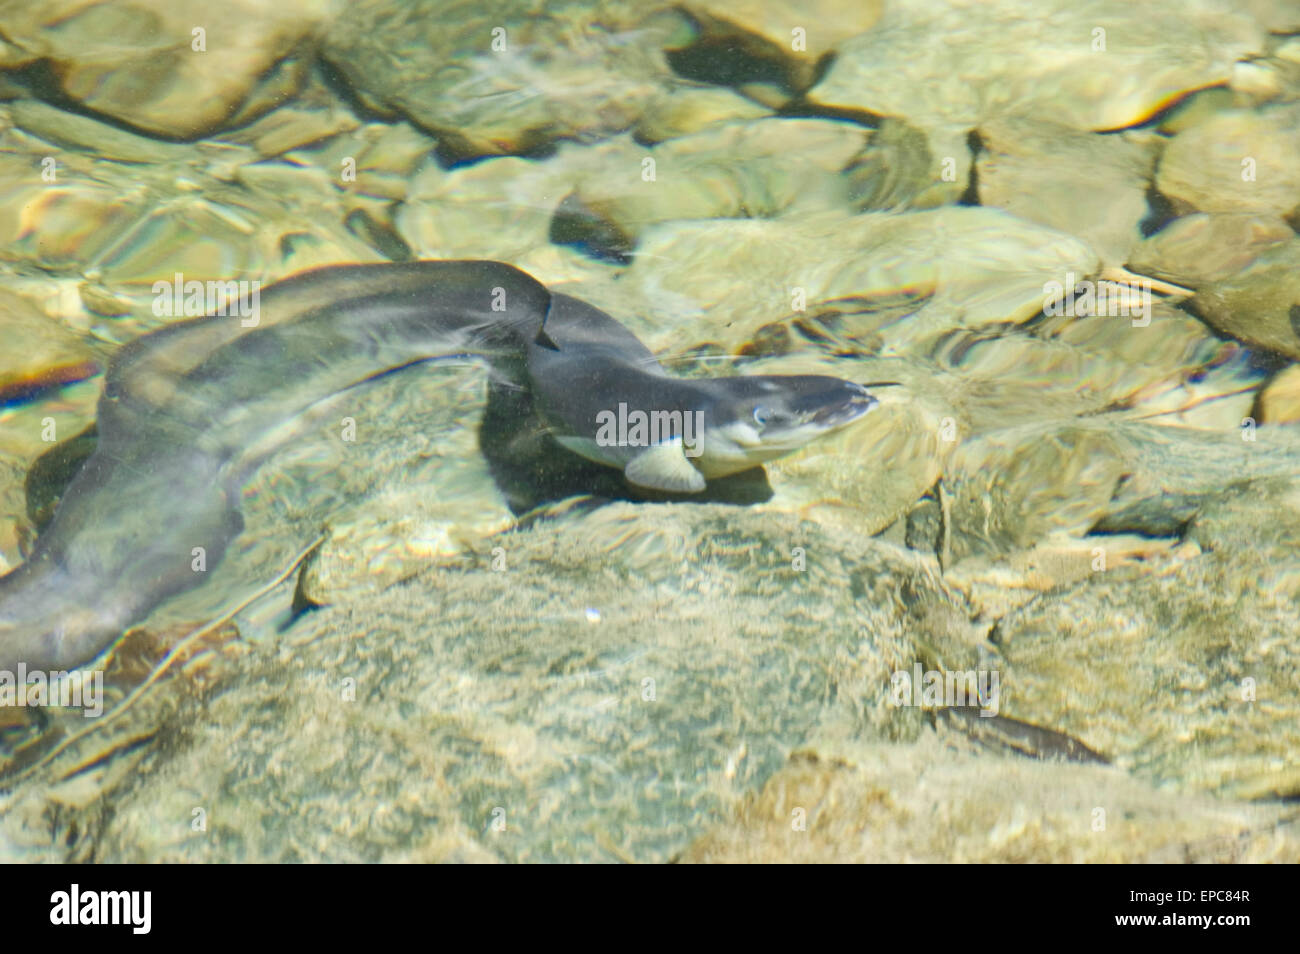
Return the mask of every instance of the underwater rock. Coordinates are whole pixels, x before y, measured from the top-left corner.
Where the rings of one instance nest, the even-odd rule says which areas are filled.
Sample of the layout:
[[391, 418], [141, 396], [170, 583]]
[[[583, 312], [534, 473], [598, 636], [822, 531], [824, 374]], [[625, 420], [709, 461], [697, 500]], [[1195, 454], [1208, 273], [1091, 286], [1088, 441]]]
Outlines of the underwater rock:
[[[776, 495], [758, 509], [796, 512], [807, 519], [822, 521], [843, 528], [855, 528], [864, 535], [875, 535], [900, 518], [941, 475], [946, 445], [942, 442], [940, 421], [928, 405], [892, 388], [878, 391], [881, 404], [864, 421], [841, 433], [820, 441], [791, 456], [769, 463], [766, 467]], [[773, 373], [791, 373], [791, 365], [772, 362], [766, 366]], [[863, 462], [888, 461], [890, 466], [864, 473]], [[833, 370], [852, 374], [847, 365], [839, 365]]]
[[[1198, 546], [1145, 569], [1138, 566], [1098, 569], [1082, 581], [1022, 607], [999, 620], [997, 641], [1005, 660], [1003, 683], [1020, 716], [1055, 726], [1107, 752], [1118, 767], [1158, 784], [1243, 798], [1293, 798], [1300, 789], [1295, 754], [1300, 742], [1300, 634], [1293, 597], [1300, 587], [1300, 567], [1293, 556], [1300, 537], [1300, 490], [1290, 476], [1237, 482], [1200, 507], [1185, 536]], [[1248, 443], [1238, 441], [1240, 459], [1254, 452]], [[1282, 460], [1293, 466], [1297, 460], [1293, 446]]]
[[1247, 0], [1244, 6], [1261, 24], [1272, 33], [1282, 36], [1300, 33], [1300, 12], [1290, 0]]
[[[1125, 339], [1122, 334], [1103, 334], [1093, 343], [1083, 334], [1076, 340], [1048, 328], [1043, 335], [1011, 331], [1000, 335], [951, 334], [935, 352], [933, 360], [922, 363], [922, 383], [909, 380], [909, 387], [932, 398], [941, 396], [950, 446], [965, 439], [1033, 425], [1058, 425], [1081, 417], [1121, 411], [1130, 406], [1153, 414], [1191, 404], [1195, 391], [1186, 386], [1187, 377], [1199, 375], [1230, 350], [1195, 320], [1187, 320], [1187, 338], [1170, 337], [1171, 353], [1149, 367], [1126, 365], [1116, 346]], [[1163, 345], [1159, 332], [1144, 336], [1131, 334], [1132, 350]], [[1242, 390], [1243, 383], [1230, 375], [1228, 382], [1210, 390]], [[1052, 388], [1052, 380], [1080, 381], [1074, 390]], [[1088, 319], [1062, 319], [1083, 322]]]
[[6, 38], [4, 66], [41, 61], [59, 91], [86, 108], [121, 121], [145, 133], [173, 139], [193, 139], [266, 112], [293, 93], [308, 63], [308, 36], [331, 15], [337, 4], [330, 0], [287, 0], [273, 4], [242, 0], [215, 5], [197, 0], [160, 4], [125, 1], [55, 0], [36, 5], [19, 0], [0, 5], [0, 30]]
[[953, 150], [949, 157], [935, 157], [928, 134], [898, 118], [884, 117], [871, 129], [866, 131], [866, 142], [843, 171], [848, 180], [851, 206], [857, 211], [883, 211], [910, 208], [928, 208], [957, 202], [967, 190], [970, 176], [971, 158], [969, 149]]
[[[647, 230], [631, 268], [620, 284], [626, 287], [625, 309], [670, 321], [675, 341], [712, 342], [728, 353], [737, 353], [752, 343], [759, 329], [773, 322], [836, 312], [840, 335], [875, 336], [877, 352], [924, 354], [949, 330], [1021, 322], [1044, 308], [1046, 284], [1096, 273], [1097, 255], [1081, 240], [990, 208], [948, 207], [908, 213], [812, 214], [769, 220], [664, 223]], [[629, 320], [652, 348], [656, 346], [654, 330]], [[907, 300], [907, 308], [879, 310], [877, 303]]]
[[1291, 474], [1300, 458], [1300, 435], [1285, 427], [1250, 427], [1241, 418], [1218, 428], [1176, 427], [1161, 423], [1162, 417], [1150, 421], [1125, 419], [1124, 415], [1113, 415], [1109, 429], [1124, 450], [1126, 473], [1098, 526], [1108, 524], [1115, 515], [1131, 513], [1138, 507], [1173, 508], [1173, 512], [1186, 517], [1187, 501], [1219, 493], [1227, 486], [1238, 480], [1265, 480]]
[[[583, 167], [567, 163], [568, 150], [562, 146], [556, 161], [539, 162], [511, 156], [497, 157], [447, 170], [427, 161], [409, 180], [406, 198], [394, 215], [397, 231], [418, 258], [485, 258], [512, 262], [531, 271], [530, 253], [547, 248], [553, 215], [563, 195], [572, 188], [571, 178], [580, 175]], [[586, 149], [602, 156], [616, 145], [604, 143]]]
[[583, 246], [599, 256], [628, 260], [645, 228], [664, 221], [730, 218], [765, 218], [844, 206], [845, 184], [838, 173], [862, 144], [861, 128], [831, 120], [768, 118], [744, 123], [735, 123], [666, 142], [648, 150], [628, 144], [604, 149], [604, 162], [588, 165], [588, 174], [576, 178], [575, 189], [559, 204], [551, 230], [552, 241]]
[[[492, 537], [515, 524], [502, 496], [496, 491], [488, 465], [478, 450], [478, 432], [473, 426], [442, 426], [436, 438], [428, 437], [418, 457], [429, 480], [407, 488], [396, 487], [369, 494], [329, 515], [329, 536], [301, 569], [295, 600], [317, 606], [362, 600], [437, 565], [491, 557]], [[464, 422], [478, 402], [458, 386], [458, 405], [448, 412], [453, 421]], [[373, 416], [368, 423], [367, 445], [378, 441]]]
[[1295, 160], [1300, 153], [1300, 103], [1219, 113], [1175, 136], [1162, 153], [1155, 183], [1162, 194], [1172, 200], [1180, 211], [1190, 211], [1285, 216], [1300, 208], [1300, 164]]
[[114, 183], [80, 176], [57, 178], [53, 183], [41, 179], [41, 166], [38, 157], [5, 156], [0, 162], [0, 239], [11, 258], [20, 257], [55, 266], [84, 265], [105, 252], [120, 234], [145, 213], [146, 205], [139, 190], [127, 190]]
[[[1103, 561], [1107, 568], [1162, 566], [1182, 551], [1199, 552], [1194, 544], [1180, 542], [1177, 538], [1195, 510], [1200, 497], [1184, 497], [1166, 504], [1157, 498], [1147, 498], [1134, 507], [1118, 513], [1109, 512], [1086, 534], [1052, 533], [1029, 548], [1005, 554], [969, 557], [945, 569], [945, 580], [962, 591], [981, 620], [1000, 620], [1008, 613], [1065, 586], [1088, 578]], [[1150, 504], [1150, 511], [1143, 512], [1143, 504]]]
[[337, 140], [342, 134], [353, 133], [362, 123], [335, 97], [326, 92], [318, 82], [311, 82], [293, 100], [242, 127], [222, 133], [215, 141], [252, 147], [260, 158], [269, 158], [328, 140]]
[[[1077, 309], [1082, 313], [1038, 317], [1024, 327], [995, 336], [969, 332], [952, 334], [933, 355], [950, 385], [952, 403], [960, 409], [965, 432], [980, 433], [1034, 421], [1058, 421], [1110, 411], [1129, 411], [1141, 415], [1168, 414], [1210, 404], [1242, 392], [1259, 383], [1247, 367], [1240, 346], [1223, 340], [1199, 321], [1161, 299], [1153, 298], [1147, 316], [1098, 315], [1095, 309]], [[1075, 382], [1070, 389], [1054, 387], [1060, 381]]]
[[[1300, 32], [1300, 17], [1293, 9], [1288, 11], [1295, 24], [1292, 28], [1270, 28], [1273, 34], [1268, 38], [1268, 53], [1237, 64], [1229, 87], [1238, 107], [1256, 107], [1271, 103], [1295, 102], [1300, 99], [1300, 40], [1294, 35]], [[1290, 5], [1280, 0], [1278, 6], [1283, 9]]]
[[1290, 365], [1273, 377], [1259, 393], [1257, 405], [1259, 422], [1284, 424], [1300, 422], [1300, 365]]
[[1163, 136], [1172, 137], [1188, 129], [1205, 122], [1217, 114], [1239, 108], [1236, 96], [1225, 86], [1212, 86], [1190, 93], [1157, 116], [1151, 128]]
[[676, 860], [683, 863], [1112, 863], [1265, 862], [1294, 863], [1300, 856], [1300, 842], [1285, 830], [1285, 809], [1166, 792], [1102, 766], [1037, 763], [1026, 759], [978, 757], [944, 740], [928, 736], [911, 746], [811, 745], [799, 751], [729, 821], [695, 842]]
[[[1145, 386], [1104, 415], [1075, 408], [1073, 421], [1065, 416], [1070, 410], [1060, 399], [1031, 411], [1033, 370], [1026, 359], [1025, 378], [1001, 383], [971, 376], [949, 391], [961, 439], [945, 466], [944, 485], [950, 496], [950, 549], [955, 560], [972, 555], [1010, 554], [1062, 533], [1077, 538], [1113, 515], [1149, 498], [1206, 493], [1247, 472], [1260, 476], [1286, 472], [1288, 456], [1273, 448], [1251, 455], [1253, 433], [1243, 435], [1242, 422], [1250, 415], [1259, 376], [1240, 360], [1223, 360], [1207, 340], [1194, 346], [1181, 366], [1172, 352], [1166, 382]], [[1108, 366], [1083, 352], [1078, 356], [1082, 366], [1104, 372]], [[1134, 339], [1134, 350], [1146, 349], [1141, 339]], [[1178, 412], [1183, 405], [1191, 405], [1191, 414]], [[1268, 443], [1280, 439], [1271, 431]]]
[[[67, 111], [37, 100], [20, 99], [6, 104], [3, 108], [13, 126], [52, 144], [107, 159], [136, 163], [156, 163], [168, 160], [185, 160], [195, 158], [198, 152], [194, 146], [166, 142], [133, 133], [106, 122]], [[67, 160], [67, 156], [56, 153], [56, 157]]]
[[652, 145], [671, 139], [696, 133], [720, 124], [753, 120], [772, 115], [771, 110], [753, 102], [728, 89], [709, 87], [683, 87], [664, 92], [650, 101], [635, 128], [635, 139], [643, 144]]
[[1289, 242], [1275, 246], [1261, 253], [1251, 265], [1228, 278], [1203, 285], [1192, 301], [1192, 307], [1213, 327], [1251, 345], [1278, 352], [1294, 359], [1300, 357], [1300, 238], [1294, 238]]
[[1280, 217], [1249, 213], [1198, 213], [1177, 218], [1137, 245], [1128, 263], [1134, 271], [1193, 288], [1227, 279], [1250, 266], [1261, 253], [1294, 238], [1296, 234]]
[[[83, 151], [105, 123], [74, 115], [71, 123], [56, 123], [48, 106], [28, 103], [14, 111], [38, 133], [78, 147], [53, 149], [49, 143], [14, 127], [0, 132], [7, 150], [0, 158], [0, 237], [10, 257], [34, 266], [21, 280], [31, 285], [36, 274], [78, 293], [52, 311], [107, 340], [123, 342], [166, 319], [193, 315], [154, 313], [154, 282], [174, 282], [178, 272], [185, 281], [269, 280], [312, 265], [377, 259], [379, 252], [366, 240], [355, 236], [346, 224], [353, 205], [371, 200], [363, 196], [355, 200], [337, 171], [286, 158], [259, 161], [257, 150], [241, 143], [212, 141], [189, 146], [160, 143], [156, 162], [139, 163], [146, 139], [117, 131], [105, 141], [113, 162]], [[114, 320], [96, 323], [93, 315]]]
[[0, 332], [9, 340], [22, 342], [22, 348], [7, 348], [0, 352], [0, 406], [24, 402], [38, 396], [40, 392], [91, 377], [98, 373], [104, 360], [102, 349], [95, 348], [39, 310], [31, 301], [0, 289]]
[[434, 135], [445, 158], [461, 160], [485, 156], [536, 152], [563, 140], [593, 141], [633, 127], [646, 107], [673, 79], [663, 55], [663, 44], [682, 27], [680, 17], [650, 18], [645, 7], [575, 2], [547, 5], [543, 16], [536, 0], [480, 0], [395, 2], [391, 0], [362, 0], [349, 4], [324, 36], [322, 54], [364, 105], [383, 114], [403, 116]]
[[1139, 225], [1148, 213], [1146, 194], [1154, 162], [1154, 143], [1142, 143], [1116, 135], [1098, 135], [1040, 121], [995, 119], [978, 127], [979, 147], [975, 162], [980, 204], [1000, 208], [1024, 218], [1086, 239], [1107, 264], [1123, 264], [1141, 237]]
[[1118, 129], [1143, 122], [1187, 92], [1228, 81], [1236, 60], [1264, 49], [1264, 31], [1237, 4], [1221, 0], [1194, 0], [1175, 9], [1153, 10], [1117, 0], [1105, 0], [1082, 7], [1068, 0], [1054, 0], [1036, 5], [1034, 17], [1026, 17], [1018, 0], [972, 3], [961, 0], [902, 0], [886, 5], [884, 16], [870, 30], [837, 46], [837, 56], [825, 78], [809, 92], [809, 98], [824, 106], [902, 117], [926, 131], [943, 126], [969, 129], [1006, 116], [1036, 117], [1082, 131]]
[[[0, 544], [0, 574], [21, 562], [35, 535], [26, 503], [24, 480], [33, 462], [51, 447], [52, 442], [69, 438], [93, 419], [99, 388], [98, 377], [105, 363], [104, 348], [94, 346], [45, 313], [26, 297], [0, 290], [0, 336], [9, 341], [21, 341], [23, 346], [0, 349], [0, 409], [4, 415], [4, 426], [0, 430]], [[54, 406], [43, 405], [41, 399], [54, 394], [60, 398]]]
[[151, 286], [156, 280], [171, 280], [178, 271], [186, 280], [217, 281], [262, 272], [261, 258], [248, 242], [257, 220], [225, 205], [196, 195], [181, 195], [161, 207], [146, 211], [127, 228], [121, 230], [115, 242], [92, 260], [96, 269], [114, 282]]
[[842, 42], [870, 28], [880, 17], [885, 0], [861, 0], [847, 5], [837, 0], [687, 0], [678, 7], [689, 16], [696, 31], [692, 44], [670, 51], [669, 62], [678, 73], [691, 78], [731, 86], [768, 105], [777, 106], [804, 91], [816, 81], [828, 55]]
[[289, 153], [287, 158], [299, 164], [325, 170], [342, 191], [345, 204], [351, 196], [388, 201], [404, 200], [437, 146], [435, 141], [408, 123], [376, 123], [367, 124], [332, 137], [318, 145], [302, 147]]
[[[304, 565], [298, 580], [295, 600], [300, 608], [327, 606], [343, 598], [358, 599], [363, 595], [378, 592], [419, 573], [432, 564], [451, 562], [474, 552], [475, 547], [485, 552], [491, 549], [485, 538], [509, 528], [513, 522], [509, 511], [498, 501], [498, 520], [478, 526], [467, 526], [457, 507], [429, 505], [422, 494], [410, 493], [367, 503], [363, 515], [342, 513], [330, 521], [330, 535]], [[485, 472], [481, 486], [490, 493], [490, 478]]]
[[[478, 849], [503, 860], [667, 860], [724, 819], [824, 723], [873, 740], [914, 738], [922, 726], [920, 709], [895, 707], [888, 701], [889, 673], [917, 657], [911, 641], [925, 626], [908, 608], [927, 601], [960, 609], [960, 602], [916, 559], [898, 548], [794, 518], [713, 505], [623, 505], [561, 516], [497, 539], [504, 552], [503, 570], [482, 564], [427, 570], [407, 583], [305, 616], [288, 645], [271, 646], [239, 661], [247, 675], [209, 700], [205, 717], [159, 731], [185, 735], [112, 797], [116, 810], [68, 841], [43, 833], [46, 854], [73, 855], [92, 831], [97, 859], [397, 859], [420, 857], [429, 841], [468, 831]], [[9, 810], [0, 817], [9, 844], [24, 838], [25, 814]], [[191, 807], [205, 806], [209, 832], [190, 831]]]
[[951, 498], [949, 546], [954, 561], [970, 555], [1003, 554], [1030, 547], [1056, 531], [1082, 533], [1103, 514], [1125, 469], [1122, 453], [1114, 438], [1100, 428], [1061, 426], [1001, 430], [962, 442], [955, 451], [944, 475], [944, 485]]

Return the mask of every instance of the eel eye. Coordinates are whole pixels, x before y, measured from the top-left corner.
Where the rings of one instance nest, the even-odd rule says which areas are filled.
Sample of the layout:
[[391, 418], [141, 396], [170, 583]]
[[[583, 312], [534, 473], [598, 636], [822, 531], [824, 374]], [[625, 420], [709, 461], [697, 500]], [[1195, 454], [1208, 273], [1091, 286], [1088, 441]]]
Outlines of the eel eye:
[[761, 405], [757, 405], [753, 411], [753, 420], [760, 426], [765, 426], [770, 419], [770, 413], [769, 409]]

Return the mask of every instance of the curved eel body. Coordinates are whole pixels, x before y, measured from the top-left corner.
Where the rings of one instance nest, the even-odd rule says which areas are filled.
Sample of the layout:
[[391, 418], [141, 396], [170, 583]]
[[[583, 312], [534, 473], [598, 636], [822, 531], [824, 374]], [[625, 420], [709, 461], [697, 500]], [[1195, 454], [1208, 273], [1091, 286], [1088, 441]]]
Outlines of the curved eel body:
[[[191, 566], [195, 548], [203, 548], [210, 569], [242, 527], [238, 506], [243, 486], [259, 463], [294, 435], [293, 424], [318, 401], [381, 374], [432, 358], [461, 355], [484, 359], [498, 376], [528, 388], [559, 442], [587, 458], [623, 470], [627, 481], [669, 492], [697, 493], [709, 478], [744, 470], [854, 421], [876, 403], [861, 386], [834, 378], [769, 376], [687, 380], [670, 377], [637, 339], [613, 319], [579, 300], [556, 294], [513, 266], [483, 260], [330, 266], [287, 279], [263, 290], [257, 324], [246, 327], [239, 317], [211, 316], [173, 324], [125, 346], [112, 361], [98, 408], [98, 445], [70, 485], [28, 561], [0, 579], [0, 671], [68, 669], [86, 662], [166, 599], [202, 582]], [[621, 407], [635, 421], [637, 410], [687, 424], [652, 441], [609, 430]], [[122, 513], [152, 513], [154, 521], [121, 520]]]

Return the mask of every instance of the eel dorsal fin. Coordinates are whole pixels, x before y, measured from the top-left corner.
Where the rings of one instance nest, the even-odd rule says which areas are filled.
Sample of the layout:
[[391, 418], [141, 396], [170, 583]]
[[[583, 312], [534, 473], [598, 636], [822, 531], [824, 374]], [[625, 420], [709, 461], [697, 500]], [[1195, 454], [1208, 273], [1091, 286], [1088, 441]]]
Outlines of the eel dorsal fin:
[[650, 446], [633, 458], [624, 468], [624, 475], [630, 483], [647, 488], [676, 493], [697, 493], [705, 489], [706, 483], [705, 476], [689, 462], [684, 453], [681, 438], [676, 437], [670, 440]]

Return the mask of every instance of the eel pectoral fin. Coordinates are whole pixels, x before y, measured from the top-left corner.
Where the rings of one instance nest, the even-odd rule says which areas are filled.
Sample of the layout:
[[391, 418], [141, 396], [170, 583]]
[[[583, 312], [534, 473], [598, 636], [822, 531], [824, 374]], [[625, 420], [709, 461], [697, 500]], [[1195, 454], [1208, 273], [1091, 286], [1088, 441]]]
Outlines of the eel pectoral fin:
[[706, 481], [702, 473], [689, 462], [684, 453], [682, 441], [678, 438], [648, 447], [629, 462], [624, 469], [624, 475], [630, 483], [640, 486], [669, 492], [686, 493], [698, 493], [705, 489]]
[[543, 327], [538, 332], [534, 340], [535, 344], [545, 349], [558, 352], [560, 348], [547, 333]]

